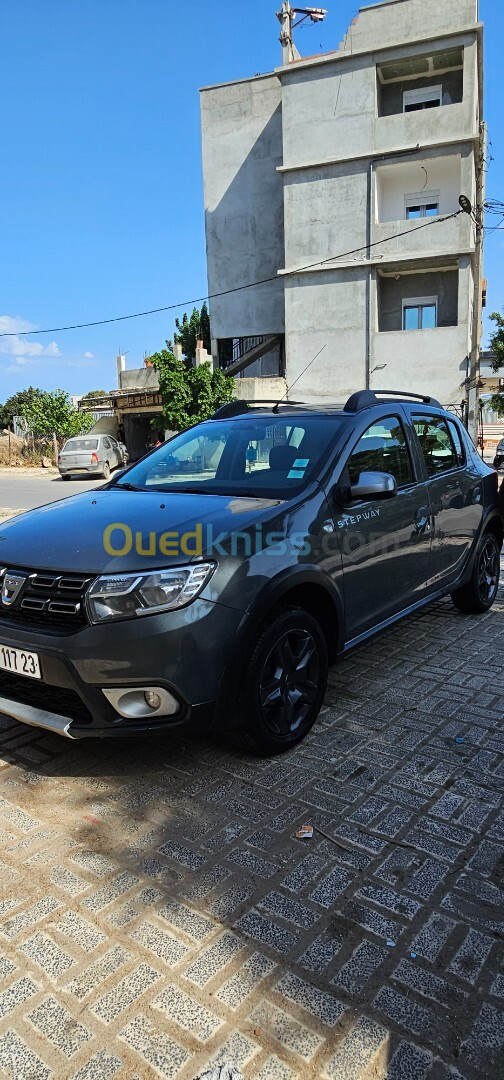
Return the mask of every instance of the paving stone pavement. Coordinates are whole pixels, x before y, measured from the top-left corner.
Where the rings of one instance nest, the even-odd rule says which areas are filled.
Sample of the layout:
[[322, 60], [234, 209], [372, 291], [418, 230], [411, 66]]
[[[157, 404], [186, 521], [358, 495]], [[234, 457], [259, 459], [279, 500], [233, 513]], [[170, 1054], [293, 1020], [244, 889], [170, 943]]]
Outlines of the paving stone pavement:
[[[332, 671], [325, 708], [312, 734], [300, 748], [274, 761], [251, 758], [209, 739], [180, 736], [139, 743], [72, 743], [0, 717], [0, 1075], [18, 1080], [149, 1080], [156, 1077], [193, 1080], [212, 1063], [231, 1062], [250, 1080], [369, 1080], [486, 1080], [504, 1075], [503, 872], [504, 694], [504, 603], [502, 598], [491, 613], [479, 618], [461, 616], [447, 600], [425, 610], [361, 648]], [[314, 824], [314, 839], [297, 840], [294, 832], [303, 823]]]

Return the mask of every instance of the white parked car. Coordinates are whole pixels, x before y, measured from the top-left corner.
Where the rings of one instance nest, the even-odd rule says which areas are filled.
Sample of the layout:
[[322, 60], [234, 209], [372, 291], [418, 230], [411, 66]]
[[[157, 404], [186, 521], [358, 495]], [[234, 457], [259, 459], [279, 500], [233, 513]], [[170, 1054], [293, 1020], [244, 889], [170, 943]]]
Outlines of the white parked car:
[[66, 442], [58, 458], [58, 467], [62, 479], [67, 480], [73, 475], [86, 474], [108, 479], [112, 471], [119, 466], [125, 466], [128, 461], [128, 452], [125, 445], [119, 442], [111, 436], [101, 434], [93, 436], [81, 436], [72, 438]]

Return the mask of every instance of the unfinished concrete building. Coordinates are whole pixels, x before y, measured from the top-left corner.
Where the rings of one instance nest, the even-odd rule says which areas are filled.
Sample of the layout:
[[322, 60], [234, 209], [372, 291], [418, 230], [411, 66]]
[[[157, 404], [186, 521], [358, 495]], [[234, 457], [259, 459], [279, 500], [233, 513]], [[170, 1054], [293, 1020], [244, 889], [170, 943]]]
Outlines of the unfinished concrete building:
[[[357, 388], [398, 388], [437, 395], [444, 404], [457, 405], [467, 393], [471, 351], [479, 337], [481, 268], [475, 249], [475, 225], [468, 213], [454, 217], [463, 193], [475, 207], [482, 199], [481, 164], [484, 129], [482, 118], [482, 32], [476, 0], [386, 0], [360, 10], [337, 51], [304, 59], [295, 59], [269, 74], [204, 89], [201, 95], [204, 181], [209, 292], [213, 294], [254, 282], [264, 283], [211, 301], [214, 361], [244, 379], [244, 396], [263, 397], [296, 382], [295, 398], [340, 401]], [[316, 361], [302, 374], [309, 362], [322, 349]]]

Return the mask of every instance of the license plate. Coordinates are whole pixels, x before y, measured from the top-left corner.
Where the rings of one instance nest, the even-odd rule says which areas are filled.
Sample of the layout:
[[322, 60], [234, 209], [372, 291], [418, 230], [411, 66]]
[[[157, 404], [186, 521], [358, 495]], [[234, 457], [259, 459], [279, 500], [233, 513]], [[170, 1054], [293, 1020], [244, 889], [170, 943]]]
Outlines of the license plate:
[[42, 679], [38, 654], [15, 648], [0, 645], [0, 670], [11, 672], [31, 678]]

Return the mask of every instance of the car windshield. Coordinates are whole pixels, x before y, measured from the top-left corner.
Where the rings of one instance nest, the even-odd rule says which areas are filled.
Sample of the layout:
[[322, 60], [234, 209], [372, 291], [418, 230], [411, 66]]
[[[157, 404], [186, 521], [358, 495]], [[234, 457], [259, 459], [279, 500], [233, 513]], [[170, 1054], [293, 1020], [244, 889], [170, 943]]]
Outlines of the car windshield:
[[80, 439], [72, 439], [67, 442], [63, 448], [63, 452], [88, 451], [92, 451], [98, 449], [98, 439], [87, 439], [84, 438]]
[[142, 490], [187, 491], [205, 494], [240, 494], [253, 497], [285, 498], [303, 489], [327, 457], [341, 429], [341, 418], [312, 415], [290, 416], [251, 417], [229, 420], [205, 422], [176, 436], [163, 445], [154, 453], [128, 471], [127, 482]]

